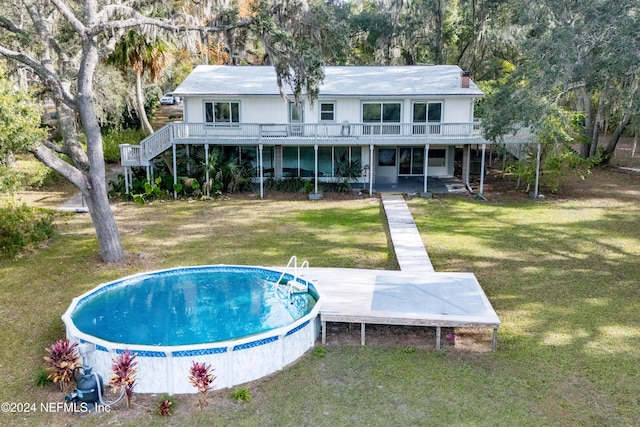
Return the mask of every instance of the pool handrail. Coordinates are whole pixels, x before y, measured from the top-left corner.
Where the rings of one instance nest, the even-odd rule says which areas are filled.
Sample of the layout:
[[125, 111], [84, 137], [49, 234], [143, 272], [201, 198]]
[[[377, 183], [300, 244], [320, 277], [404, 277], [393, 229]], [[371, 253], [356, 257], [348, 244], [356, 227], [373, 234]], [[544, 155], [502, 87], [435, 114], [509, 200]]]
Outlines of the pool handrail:
[[[309, 264], [308, 260], [304, 260], [298, 268], [297, 260], [297, 256], [293, 255], [290, 259], [287, 265], [283, 270], [281, 275], [275, 283], [276, 287], [280, 285], [282, 280], [292, 266], [293, 268], [293, 279], [282, 285], [288, 285], [287, 294], [289, 298], [293, 292], [293, 287], [300, 277], [298, 271], [305, 268], [309, 268]], [[305, 291], [308, 291], [308, 284]], [[293, 262], [293, 266], [291, 265]]]

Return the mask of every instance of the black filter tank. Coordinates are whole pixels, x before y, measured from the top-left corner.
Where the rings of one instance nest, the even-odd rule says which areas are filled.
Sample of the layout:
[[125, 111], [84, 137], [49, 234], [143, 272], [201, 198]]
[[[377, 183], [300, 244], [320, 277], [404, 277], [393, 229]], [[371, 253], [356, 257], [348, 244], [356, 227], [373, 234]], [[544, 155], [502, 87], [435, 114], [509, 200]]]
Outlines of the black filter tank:
[[[89, 404], [92, 406], [100, 401], [100, 397], [104, 392], [104, 386], [102, 377], [92, 372], [92, 368], [88, 366], [84, 366], [83, 368], [77, 370], [74, 376], [76, 383], [76, 389], [64, 398], [68, 401], [81, 402]], [[82, 374], [79, 375], [80, 370], [82, 370]]]

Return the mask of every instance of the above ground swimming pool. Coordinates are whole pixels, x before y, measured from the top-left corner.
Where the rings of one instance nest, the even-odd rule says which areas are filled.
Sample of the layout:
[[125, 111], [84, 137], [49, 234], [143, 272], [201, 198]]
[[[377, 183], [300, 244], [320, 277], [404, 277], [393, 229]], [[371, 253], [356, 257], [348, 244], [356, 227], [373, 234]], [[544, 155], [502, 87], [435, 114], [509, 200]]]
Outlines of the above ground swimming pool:
[[275, 270], [257, 267], [219, 266], [185, 267], [139, 274], [101, 285], [75, 299], [63, 316], [69, 340], [83, 344], [84, 362], [108, 380], [111, 376], [112, 359], [127, 350], [135, 353], [138, 364], [135, 391], [143, 393], [195, 393], [196, 389], [188, 381], [189, 369], [194, 361], [207, 363], [214, 368], [215, 388], [224, 388], [256, 379], [274, 372], [293, 362], [313, 346], [319, 331], [318, 313], [320, 297], [314, 285], [298, 277]]

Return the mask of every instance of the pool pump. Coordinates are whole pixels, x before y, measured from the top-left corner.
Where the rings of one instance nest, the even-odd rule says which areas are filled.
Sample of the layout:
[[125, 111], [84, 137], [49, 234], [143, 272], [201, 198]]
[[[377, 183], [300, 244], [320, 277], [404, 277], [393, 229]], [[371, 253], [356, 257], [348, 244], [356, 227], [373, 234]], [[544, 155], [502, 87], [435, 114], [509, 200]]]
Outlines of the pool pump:
[[67, 402], [79, 402], [87, 404], [88, 408], [93, 408], [98, 403], [102, 403], [102, 396], [104, 393], [104, 385], [102, 377], [96, 373], [93, 372], [91, 367], [84, 365], [81, 367], [75, 368], [73, 376], [76, 383], [76, 387], [74, 391], [64, 397]]

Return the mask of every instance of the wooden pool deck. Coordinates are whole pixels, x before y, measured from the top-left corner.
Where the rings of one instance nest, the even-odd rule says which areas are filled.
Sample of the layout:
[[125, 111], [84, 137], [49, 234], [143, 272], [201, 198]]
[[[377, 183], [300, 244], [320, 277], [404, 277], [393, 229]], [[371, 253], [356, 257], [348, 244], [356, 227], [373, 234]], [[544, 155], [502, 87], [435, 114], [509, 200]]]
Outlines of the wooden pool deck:
[[340, 322], [361, 324], [361, 344], [365, 345], [365, 336], [366, 324], [400, 325], [436, 327], [436, 349], [440, 349], [441, 327], [487, 328], [493, 330], [493, 350], [497, 350], [497, 331], [501, 322], [473, 273], [420, 273], [379, 270], [320, 268], [311, 268], [300, 276], [315, 283], [321, 295], [321, 304], [320, 313], [322, 328], [322, 342], [326, 344], [327, 322]]

